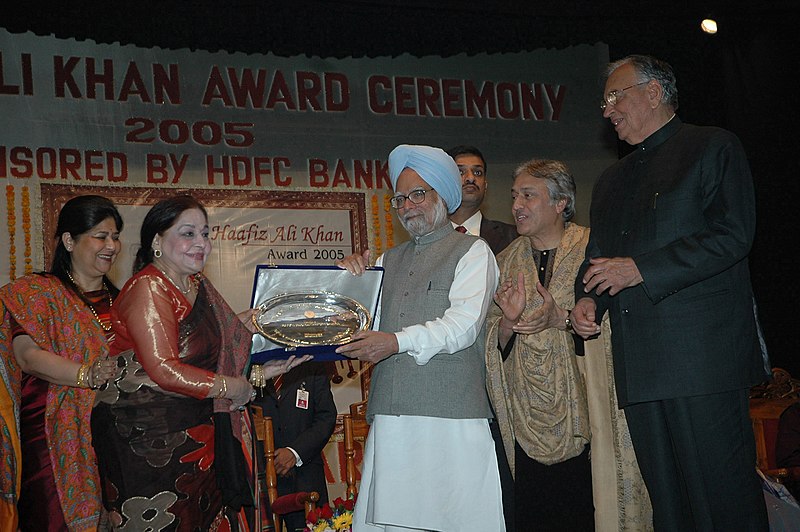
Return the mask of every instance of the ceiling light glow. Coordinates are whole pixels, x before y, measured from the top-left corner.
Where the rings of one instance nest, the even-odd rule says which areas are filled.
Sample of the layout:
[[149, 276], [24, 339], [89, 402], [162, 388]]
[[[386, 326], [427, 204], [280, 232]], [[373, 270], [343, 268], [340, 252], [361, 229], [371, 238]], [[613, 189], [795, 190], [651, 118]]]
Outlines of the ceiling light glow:
[[701, 23], [701, 28], [705, 33], [712, 34], [717, 34], [717, 23], [714, 19], [706, 18]]

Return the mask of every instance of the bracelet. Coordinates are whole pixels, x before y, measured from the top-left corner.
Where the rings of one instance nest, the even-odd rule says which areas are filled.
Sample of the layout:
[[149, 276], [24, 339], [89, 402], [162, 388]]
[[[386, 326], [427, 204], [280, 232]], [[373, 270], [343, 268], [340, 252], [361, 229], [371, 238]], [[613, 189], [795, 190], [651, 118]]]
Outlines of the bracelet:
[[565, 330], [570, 333], [573, 333], [574, 331], [572, 324], [571, 315], [572, 310], [569, 310], [565, 319]]
[[219, 375], [221, 382], [222, 383], [219, 391], [216, 396], [218, 398], [223, 398], [226, 396], [227, 390], [227, 386], [225, 378], [223, 375]]
[[79, 368], [77, 374], [76, 382], [78, 387], [85, 388], [89, 388], [88, 379], [89, 375], [88, 374], [88, 369], [89, 365], [87, 363], [83, 363]]
[[254, 387], [262, 388], [263, 389], [266, 385], [266, 379], [261, 365], [253, 365], [251, 368], [251, 372], [249, 380], [250, 384]]

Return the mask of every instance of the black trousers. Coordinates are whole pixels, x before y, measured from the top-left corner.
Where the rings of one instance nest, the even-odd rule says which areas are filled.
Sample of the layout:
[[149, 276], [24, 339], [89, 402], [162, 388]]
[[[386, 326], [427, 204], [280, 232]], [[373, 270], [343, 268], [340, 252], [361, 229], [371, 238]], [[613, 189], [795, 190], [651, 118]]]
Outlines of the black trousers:
[[749, 413], [748, 389], [710, 395], [672, 399], [628, 405], [624, 409], [638, 463], [653, 506], [655, 531], [768, 531], [767, 514], [760, 482], [755, 470], [756, 464], [755, 444]]
[[514, 522], [514, 481], [505, 451], [500, 430], [496, 420], [492, 419], [490, 422], [490, 428], [495, 446], [501, 485], [503, 510], [506, 528], [506, 532], [515, 532]]
[[527, 456], [517, 442], [515, 448], [515, 507], [516, 529], [521, 532], [594, 532], [594, 513], [589, 446], [578, 456], [553, 465], [544, 465]]

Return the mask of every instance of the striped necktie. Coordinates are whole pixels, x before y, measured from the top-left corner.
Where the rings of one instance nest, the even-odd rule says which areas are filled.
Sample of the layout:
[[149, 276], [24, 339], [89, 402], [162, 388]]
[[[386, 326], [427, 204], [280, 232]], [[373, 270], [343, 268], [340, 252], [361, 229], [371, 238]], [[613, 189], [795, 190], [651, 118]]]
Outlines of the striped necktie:
[[461, 233], [467, 233], [467, 229], [463, 226], [462, 225], [458, 225], [455, 229], [457, 231]]
[[283, 381], [283, 374], [281, 374], [273, 378], [273, 384], [275, 391], [277, 397], [280, 398], [281, 394], [281, 389]]

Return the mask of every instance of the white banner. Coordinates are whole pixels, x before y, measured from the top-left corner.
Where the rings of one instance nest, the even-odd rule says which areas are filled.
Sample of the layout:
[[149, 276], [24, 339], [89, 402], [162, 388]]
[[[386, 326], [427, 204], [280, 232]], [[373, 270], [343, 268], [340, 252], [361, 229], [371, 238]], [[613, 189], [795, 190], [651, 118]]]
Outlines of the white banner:
[[[0, 109], [5, 125], [0, 131], [0, 183], [6, 184], [6, 200], [0, 204], [8, 226], [0, 231], [0, 245], [11, 252], [0, 263], [0, 282], [46, 266], [44, 256], [53, 235], [41, 235], [40, 184], [112, 187], [178, 188], [183, 190], [356, 192], [363, 194], [369, 247], [378, 252], [406, 237], [402, 231], [395, 237], [391, 211], [388, 207], [389, 182], [385, 157], [399, 143], [431, 144], [445, 148], [458, 144], [478, 145], [487, 159], [491, 192], [484, 213], [493, 218], [510, 220], [509, 176], [516, 164], [533, 157], [561, 158], [570, 165], [579, 187], [577, 220], [588, 220], [587, 207], [592, 180], [616, 155], [596, 106], [599, 72], [608, 57], [606, 45], [583, 45], [567, 49], [475, 56], [335, 59], [142, 48], [10, 33], [0, 28]], [[298, 259], [289, 249], [264, 248], [265, 257]], [[129, 222], [122, 239], [134, 242], [139, 228]], [[236, 297], [225, 286], [236, 268], [228, 268], [221, 288], [226, 297]]]
[[[565, 160], [578, 183], [577, 220], [586, 223], [591, 186], [597, 174], [616, 158], [616, 144], [597, 110], [600, 70], [609, 58], [605, 44], [509, 54], [420, 58], [409, 56], [349, 59], [153, 49], [9, 33], [0, 27], [0, 182], [6, 195], [0, 202], [0, 250], [0, 284], [35, 270], [48, 269], [58, 210], [70, 196], [88, 192], [106, 195], [117, 203], [125, 221], [122, 253], [111, 275], [119, 287], [129, 278], [143, 213], [156, 201], [177, 191], [193, 193], [208, 207], [214, 251], [204, 272], [238, 312], [249, 305], [256, 264], [329, 264], [344, 255], [370, 248], [375, 256], [407, 237], [401, 229], [395, 230], [386, 157], [398, 143], [427, 144], [446, 148], [461, 144], [476, 145], [487, 158], [490, 191], [484, 213], [491, 218], [510, 221], [510, 174], [519, 163], [535, 157]], [[329, 363], [338, 411], [364, 398], [369, 375], [358, 362]], [[325, 448], [326, 472], [333, 496], [342, 494], [343, 450], [339, 441]]]

